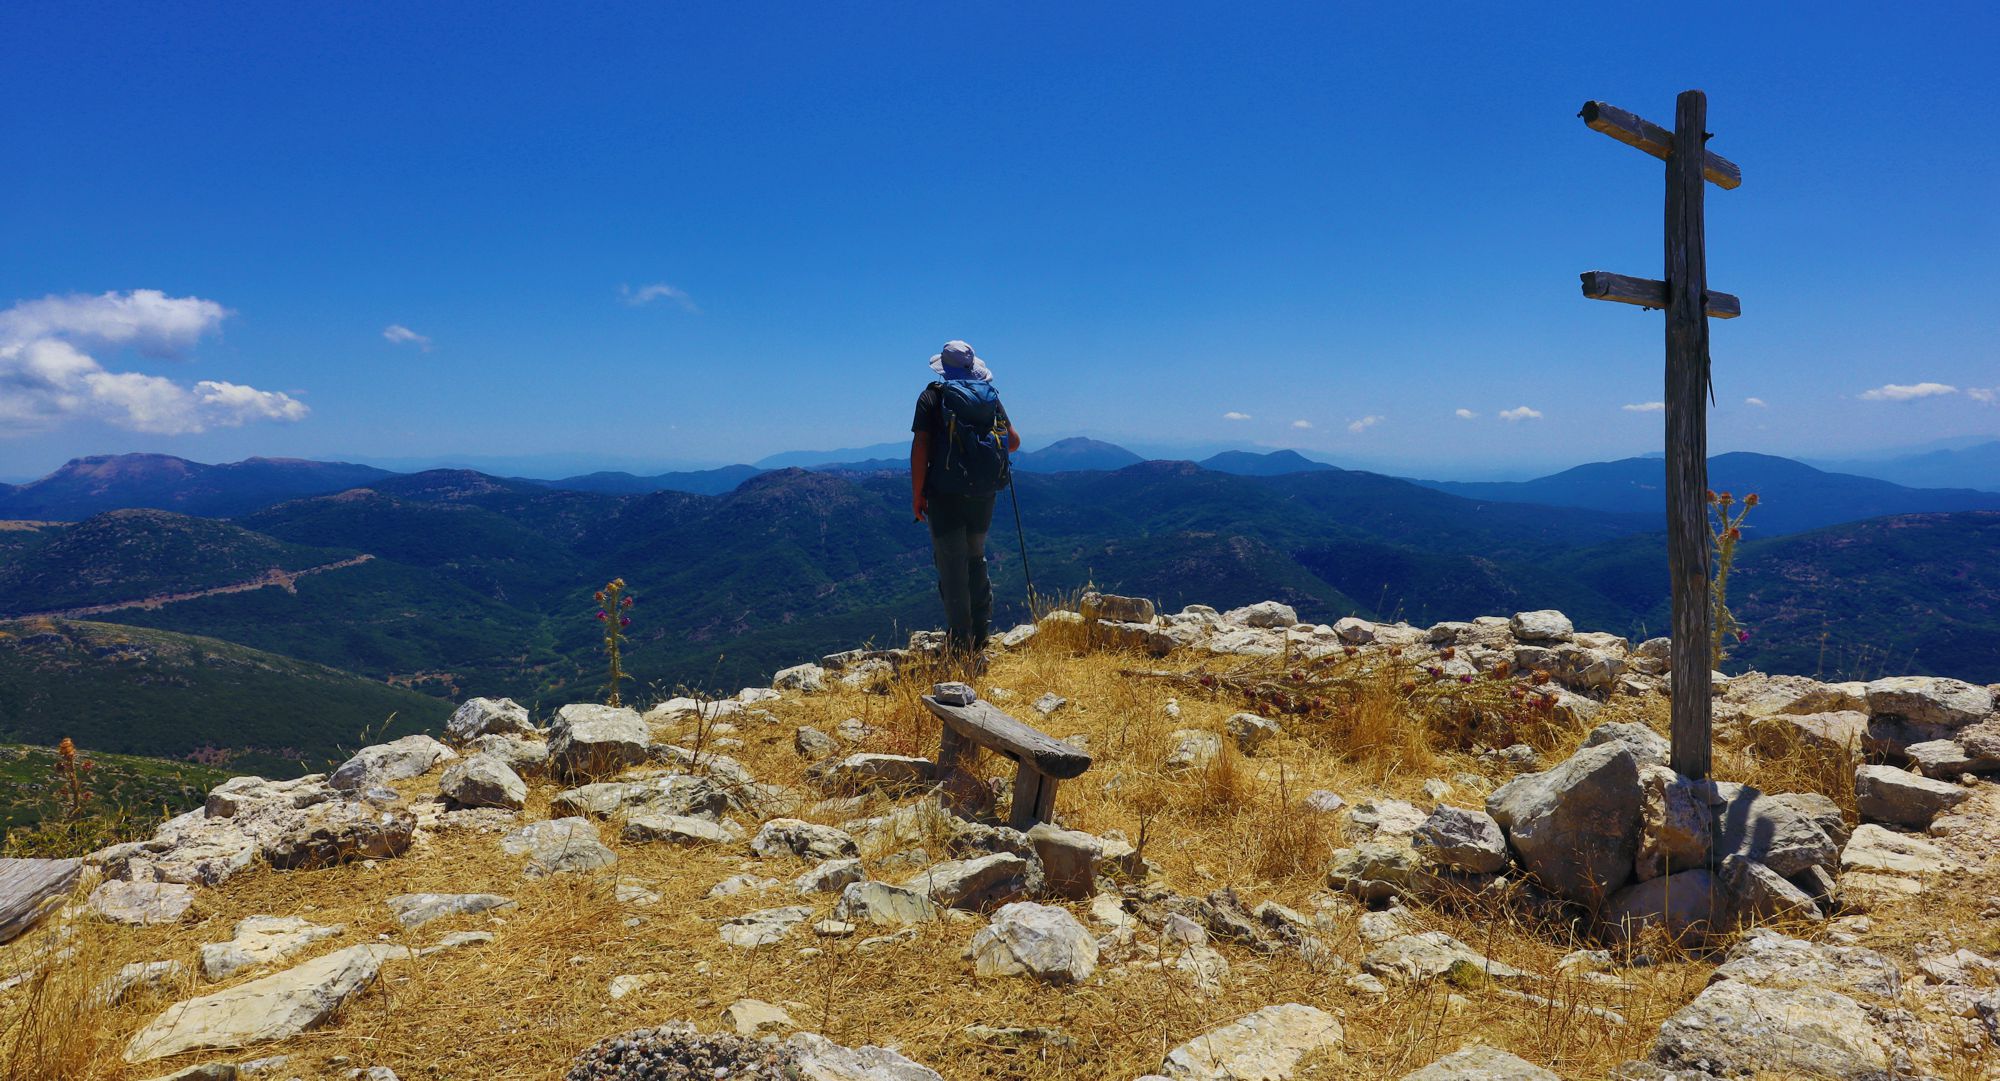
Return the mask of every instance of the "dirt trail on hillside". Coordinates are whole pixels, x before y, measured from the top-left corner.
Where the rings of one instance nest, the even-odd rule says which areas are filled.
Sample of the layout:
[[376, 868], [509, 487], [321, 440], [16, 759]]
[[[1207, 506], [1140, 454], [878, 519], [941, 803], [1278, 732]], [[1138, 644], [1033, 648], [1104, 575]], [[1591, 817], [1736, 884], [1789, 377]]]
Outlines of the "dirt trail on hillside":
[[375, 557], [365, 553], [345, 560], [294, 571], [272, 569], [246, 581], [199, 590], [155, 595], [139, 599], [65, 609], [25, 613], [7, 618], [16, 619], [47, 618], [81, 618], [129, 609], [158, 609], [169, 604], [219, 595], [246, 592], [274, 586], [296, 593], [296, 580], [312, 575], [339, 570], [372, 561]]

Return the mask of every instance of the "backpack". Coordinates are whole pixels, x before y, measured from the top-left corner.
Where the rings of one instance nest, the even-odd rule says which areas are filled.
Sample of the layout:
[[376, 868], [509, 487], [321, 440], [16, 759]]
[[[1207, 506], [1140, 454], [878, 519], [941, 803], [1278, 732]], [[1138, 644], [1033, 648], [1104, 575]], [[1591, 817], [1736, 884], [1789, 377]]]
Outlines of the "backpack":
[[1007, 433], [1000, 419], [1000, 403], [997, 390], [986, 380], [949, 380], [936, 384], [941, 387], [940, 403], [945, 439], [942, 447], [933, 448], [929, 476], [934, 491], [942, 494], [993, 495], [1010, 485]]

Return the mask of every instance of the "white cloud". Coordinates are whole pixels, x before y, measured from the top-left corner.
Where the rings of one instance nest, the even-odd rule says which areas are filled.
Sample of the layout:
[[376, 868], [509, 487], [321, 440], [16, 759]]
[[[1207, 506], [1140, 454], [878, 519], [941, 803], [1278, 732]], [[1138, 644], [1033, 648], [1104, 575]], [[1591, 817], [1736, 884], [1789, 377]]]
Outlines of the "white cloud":
[[391, 324], [382, 331], [383, 338], [394, 344], [416, 344], [421, 351], [429, 352], [433, 344], [430, 337], [420, 334], [401, 324]]
[[1230, 411], [1223, 414], [1223, 419], [1231, 421], [1246, 421], [1252, 419], [1250, 414], [1237, 411]]
[[159, 290], [141, 289], [125, 293], [109, 292], [95, 296], [76, 294], [21, 301], [0, 313], [0, 344], [54, 338], [136, 348], [151, 356], [173, 355], [190, 347], [204, 334], [216, 328], [229, 313], [221, 304], [196, 297], [171, 298]]
[[1480, 414], [1467, 408], [1459, 408], [1455, 410], [1455, 416], [1461, 419], [1475, 419]]
[[1744, 404], [1758, 408], [1768, 408], [1768, 403], [1764, 400], [1755, 396], [1744, 399]]
[[1540, 419], [1544, 416], [1540, 411], [1524, 405], [1516, 408], [1502, 411], [1498, 415], [1501, 419], [1511, 422], [1517, 422], [1526, 419]]
[[1889, 384], [1863, 392], [1859, 397], [1863, 400], [1874, 401], [1903, 401], [1957, 393], [1957, 388], [1949, 385], [1933, 382], [1922, 382], [1908, 385]]
[[656, 300], [665, 299], [671, 300], [688, 313], [696, 313], [700, 310], [685, 291], [666, 283], [653, 283], [634, 289], [628, 285], [621, 285], [620, 294], [625, 304], [636, 307], [648, 305]]
[[1348, 425], [1348, 430], [1352, 433], [1360, 433], [1386, 419], [1379, 415], [1369, 415], [1352, 422]]
[[1620, 407], [1623, 411], [1639, 413], [1664, 412], [1665, 402], [1657, 401], [1624, 404]]
[[1302, 419], [1291, 421], [1291, 428], [1302, 430], [1307, 430], [1313, 427], [1312, 423], [1308, 420]]
[[1966, 393], [1976, 401], [1988, 404], [2000, 403], [2000, 387], [1992, 387], [1980, 388], [1967, 388]]
[[265, 419], [296, 421], [308, 415], [308, 407], [288, 395], [227, 382], [203, 380], [186, 387], [168, 378], [139, 372], [112, 372], [78, 346], [79, 342], [131, 347], [153, 355], [183, 351], [229, 314], [219, 303], [192, 297], [170, 298], [155, 289], [90, 296], [44, 297], [0, 310], [0, 436], [51, 429], [71, 420], [94, 420], [135, 431], [160, 434], [184, 434]]

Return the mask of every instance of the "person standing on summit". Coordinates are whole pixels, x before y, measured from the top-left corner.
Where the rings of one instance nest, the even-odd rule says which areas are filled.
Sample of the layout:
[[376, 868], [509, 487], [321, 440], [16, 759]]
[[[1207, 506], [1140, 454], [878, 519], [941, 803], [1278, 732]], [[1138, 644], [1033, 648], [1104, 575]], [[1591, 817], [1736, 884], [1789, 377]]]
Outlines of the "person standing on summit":
[[914, 520], [928, 521], [940, 594], [948, 620], [948, 650], [954, 657], [971, 661], [986, 648], [993, 600], [984, 549], [997, 494], [1010, 483], [1009, 456], [1022, 444], [991, 381], [991, 370], [965, 341], [949, 340], [929, 362], [934, 377], [916, 403], [910, 459]]

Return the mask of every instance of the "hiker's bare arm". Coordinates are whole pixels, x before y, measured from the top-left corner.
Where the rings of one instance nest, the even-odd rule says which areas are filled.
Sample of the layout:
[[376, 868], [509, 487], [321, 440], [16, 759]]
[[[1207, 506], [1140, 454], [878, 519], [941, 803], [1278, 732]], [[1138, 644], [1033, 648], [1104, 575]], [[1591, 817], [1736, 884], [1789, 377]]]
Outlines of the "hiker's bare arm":
[[1009, 453], [1019, 450], [1022, 443], [1021, 437], [1017, 429], [1012, 428], [1010, 423], [1007, 439], [1007, 449]]
[[913, 513], [915, 521], [923, 521], [927, 509], [924, 494], [924, 486], [928, 465], [930, 432], [920, 431], [913, 434], [910, 456]]

